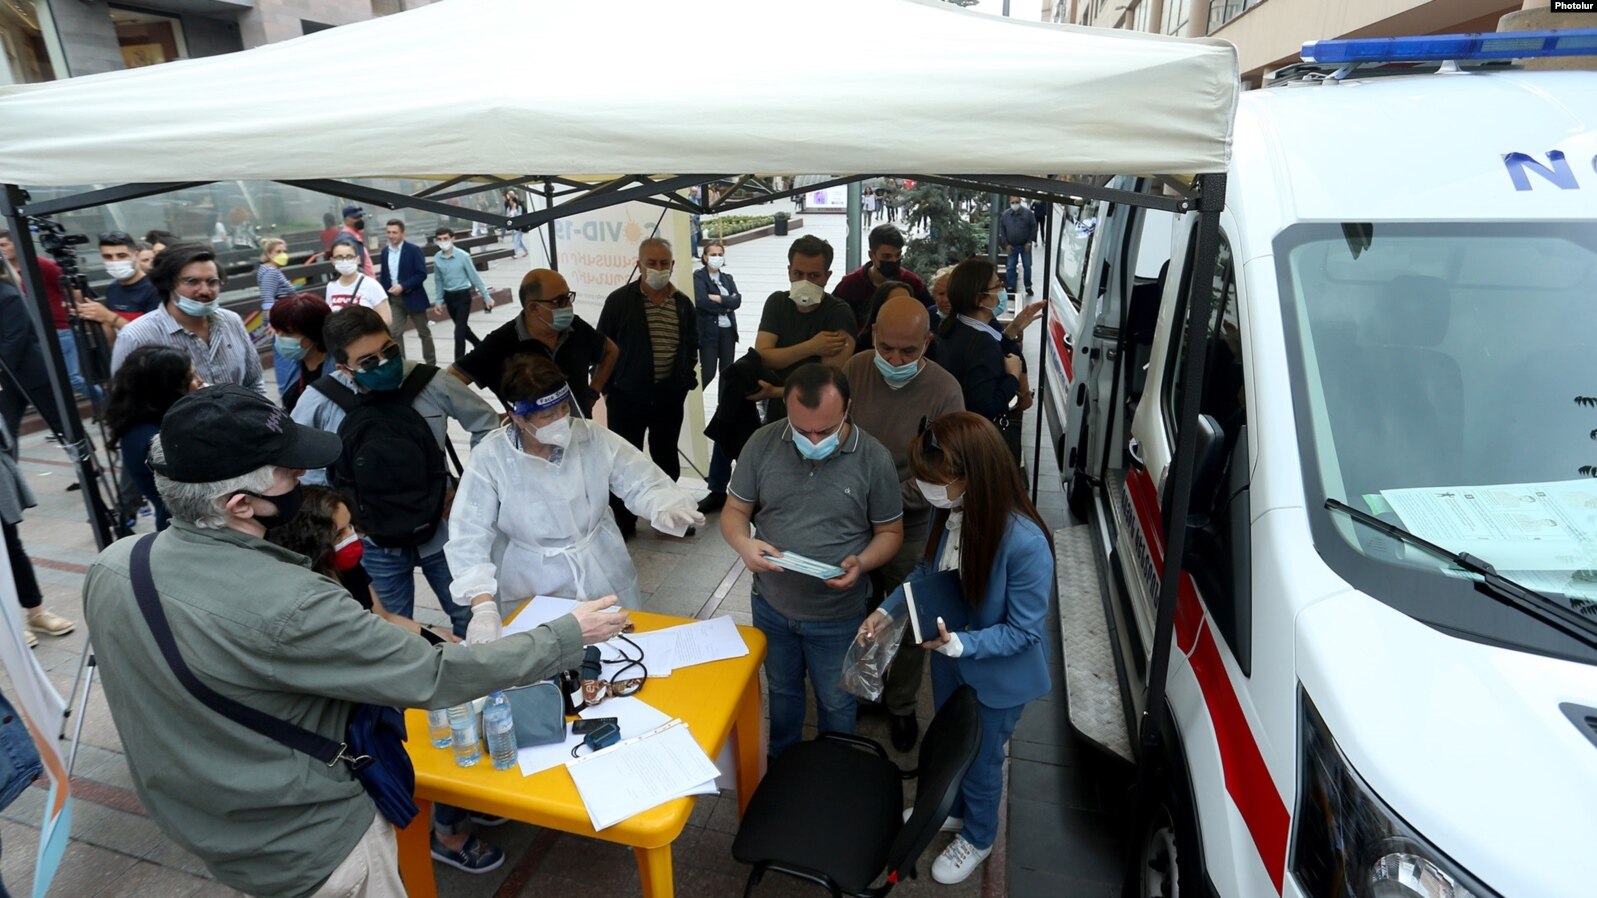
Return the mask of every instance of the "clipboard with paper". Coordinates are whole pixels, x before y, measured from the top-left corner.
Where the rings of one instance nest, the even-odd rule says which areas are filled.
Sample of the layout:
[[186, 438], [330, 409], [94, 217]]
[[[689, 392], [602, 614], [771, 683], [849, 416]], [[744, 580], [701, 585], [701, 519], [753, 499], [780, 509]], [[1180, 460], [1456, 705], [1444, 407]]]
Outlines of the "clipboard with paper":
[[937, 619], [941, 617], [947, 630], [951, 632], [965, 628], [969, 622], [969, 610], [965, 603], [958, 570], [950, 570], [923, 575], [906, 580], [898, 589], [904, 593], [904, 602], [913, 638], [916, 644], [939, 638]]

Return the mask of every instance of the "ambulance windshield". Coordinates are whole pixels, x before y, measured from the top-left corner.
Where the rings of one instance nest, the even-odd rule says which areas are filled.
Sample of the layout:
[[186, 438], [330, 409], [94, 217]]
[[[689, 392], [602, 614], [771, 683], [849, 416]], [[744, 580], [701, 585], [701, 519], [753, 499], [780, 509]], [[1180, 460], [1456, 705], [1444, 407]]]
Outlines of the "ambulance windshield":
[[[1577, 610], [1597, 616], [1597, 221], [1569, 223], [1302, 224], [1284, 232], [1275, 244], [1309, 506], [1328, 496], [1387, 520], [1448, 550], [1473, 554], [1529, 588], [1567, 596]], [[1410, 550], [1345, 516], [1333, 516], [1315, 525], [1333, 527], [1344, 547], [1363, 559], [1458, 576], [1432, 554]]]

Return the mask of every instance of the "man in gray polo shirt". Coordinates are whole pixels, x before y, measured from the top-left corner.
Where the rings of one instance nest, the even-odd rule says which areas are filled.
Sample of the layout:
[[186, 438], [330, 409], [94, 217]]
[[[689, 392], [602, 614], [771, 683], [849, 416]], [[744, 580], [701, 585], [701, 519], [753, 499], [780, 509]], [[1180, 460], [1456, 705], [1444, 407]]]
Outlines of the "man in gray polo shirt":
[[[805, 713], [805, 671], [816, 696], [818, 730], [852, 733], [855, 725], [855, 698], [840, 686], [844, 654], [865, 615], [871, 591], [868, 573], [890, 561], [903, 543], [902, 504], [897, 473], [890, 453], [874, 438], [849, 422], [849, 385], [839, 367], [810, 363], [795, 370], [785, 382], [784, 399], [788, 419], [765, 425], [751, 437], [739, 457], [721, 519], [722, 535], [755, 574], [752, 598], [754, 622], [769, 640], [765, 662], [770, 706], [770, 755], [773, 759], [799, 740]], [[782, 568], [769, 558], [786, 552], [843, 568], [843, 575], [825, 580]], [[759, 538], [750, 537], [750, 520], [758, 526]]]

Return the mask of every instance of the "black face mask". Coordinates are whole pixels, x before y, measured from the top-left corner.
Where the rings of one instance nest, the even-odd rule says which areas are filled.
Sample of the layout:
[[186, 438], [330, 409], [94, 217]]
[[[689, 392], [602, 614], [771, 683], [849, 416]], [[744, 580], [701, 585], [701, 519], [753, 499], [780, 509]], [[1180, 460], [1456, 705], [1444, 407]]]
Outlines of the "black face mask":
[[303, 486], [297, 483], [290, 491], [278, 495], [270, 496], [242, 490], [241, 494], [271, 502], [277, 507], [277, 513], [272, 515], [255, 514], [254, 519], [268, 530], [281, 526], [294, 518], [299, 512], [303, 498]]
[[365, 226], [365, 222], [364, 218], [355, 218], [352, 223], [353, 228], [358, 231], [363, 231]]
[[877, 272], [887, 279], [894, 279], [898, 277], [901, 272], [901, 263], [897, 261], [874, 262]]

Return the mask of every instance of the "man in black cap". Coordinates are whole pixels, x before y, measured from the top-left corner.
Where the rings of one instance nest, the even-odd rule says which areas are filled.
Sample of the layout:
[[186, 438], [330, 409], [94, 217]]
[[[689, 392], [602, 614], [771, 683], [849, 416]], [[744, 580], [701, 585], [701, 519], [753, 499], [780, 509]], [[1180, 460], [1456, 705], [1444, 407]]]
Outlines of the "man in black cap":
[[[154, 538], [148, 561], [152, 581], [182, 660], [203, 685], [245, 706], [340, 742], [355, 702], [439, 709], [579, 666], [585, 643], [604, 642], [626, 625], [627, 613], [602, 613], [615, 599], [580, 605], [573, 614], [534, 629], [477, 646], [433, 645], [361, 609], [336, 582], [309, 570], [307, 559], [264, 540], [265, 530], [294, 517], [300, 502], [299, 474], [331, 464], [342, 449], [337, 435], [297, 425], [284, 410], [237, 384], [203, 388], [173, 404], [148, 456], [173, 524]], [[164, 833], [200, 858], [218, 881], [249, 894], [402, 896], [395, 834], [346, 765], [328, 766], [227, 718], [198, 701], [169, 668], [138, 605], [129, 573], [136, 536], [103, 551], [87, 573], [83, 598], [109, 707], [123, 741], [135, 790]]]
[[338, 235], [347, 235], [358, 245], [361, 259], [362, 273], [369, 277], [377, 277], [366, 242], [364, 211], [361, 207], [351, 204], [343, 207], [343, 226]]

